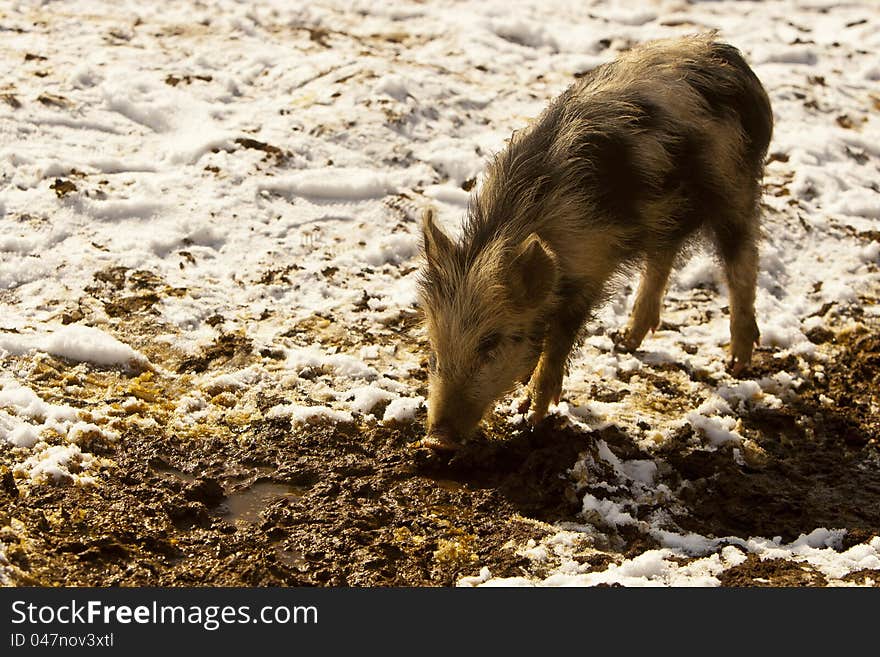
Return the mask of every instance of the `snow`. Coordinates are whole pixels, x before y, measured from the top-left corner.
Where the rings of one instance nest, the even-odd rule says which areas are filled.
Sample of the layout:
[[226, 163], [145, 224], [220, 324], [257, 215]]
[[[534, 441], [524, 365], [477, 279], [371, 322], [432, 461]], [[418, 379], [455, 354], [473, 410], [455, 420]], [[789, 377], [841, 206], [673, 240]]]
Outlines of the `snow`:
[[[13, 470], [14, 476], [23, 480], [28, 484], [52, 482], [74, 483], [80, 485], [92, 484], [95, 480], [90, 472], [107, 462], [87, 452], [83, 452], [76, 443], [84, 437], [99, 437], [111, 442], [118, 440], [120, 434], [105, 426], [99, 426], [95, 421], [106, 422], [106, 418], [90, 417], [88, 422], [79, 410], [63, 404], [53, 404], [40, 397], [30, 388], [4, 377], [0, 379], [0, 447], [5, 443], [15, 448], [25, 457]], [[60, 440], [61, 444], [52, 445], [49, 441]]]
[[597, 498], [590, 493], [586, 493], [583, 498], [583, 503], [582, 512], [586, 518], [590, 518], [592, 514], [597, 514], [600, 519], [614, 527], [621, 525], [628, 525], [635, 524], [635, 519], [627, 512], [621, 509], [621, 505], [611, 500]]
[[622, 460], [613, 453], [605, 441], [600, 439], [596, 441], [597, 448], [597, 452], [600, 458], [611, 465], [617, 477], [647, 486], [653, 485], [657, 470], [657, 465], [654, 461], [637, 459], [627, 460]]
[[327, 199], [359, 200], [383, 197], [394, 191], [393, 185], [385, 174], [364, 169], [331, 167], [306, 171], [298, 174], [280, 179], [272, 178], [259, 183], [259, 189], [268, 190], [278, 193]]
[[150, 364], [144, 356], [100, 329], [73, 324], [61, 328], [51, 333], [43, 344], [43, 349], [48, 353], [75, 361], [86, 361], [101, 365], [134, 364], [144, 366]]
[[145, 356], [101, 329], [83, 325], [71, 324], [54, 329], [45, 334], [14, 334], [0, 335], [0, 349], [15, 354], [22, 354], [32, 350], [36, 350], [74, 361], [88, 362], [103, 366], [119, 365], [144, 368], [151, 365]]
[[408, 90], [408, 86], [407, 82], [403, 77], [393, 74], [389, 74], [380, 78], [373, 87], [374, 94], [385, 94], [394, 98], [400, 101], [404, 101], [406, 97], [411, 95]]
[[209, 394], [215, 395], [225, 391], [239, 391], [255, 384], [259, 382], [264, 373], [257, 366], [244, 369], [211, 376], [211, 375], [204, 377], [200, 384], [200, 388]]
[[687, 422], [695, 429], [702, 433], [707, 439], [711, 445], [718, 446], [730, 442], [739, 443], [744, 440], [743, 436], [735, 430], [737, 426], [737, 421], [734, 417], [728, 416], [707, 416], [697, 411], [689, 413], [686, 417]]
[[371, 414], [376, 407], [385, 402], [389, 402], [397, 399], [397, 395], [392, 392], [376, 386], [371, 385], [369, 386], [361, 386], [350, 389], [341, 395], [349, 400], [347, 405], [354, 411], [366, 415]]
[[399, 422], [403, 422], [412, 421], [415, 417], [415, 415], [419, 408], [424, 405], [424, 398], [420, 396], [413, 398], [400, 398], [392, 400], [388, 405], [383, 416], [383, 421], [387, 422], [393, 420]]
[[24, 474], [27, 478], [36, 483], [44, 483], [48, 481], [74, 481], [81, 485], [95, 483], [92, 477], [74, 474], [91, 467], [95, 461], [95, 457], [90, 454], [84, 454], [76, 444], [51, 446], [28, 458], [13, 472], [17, 474]]
[[377, 371], [364, 363], [361, 359], [344, 353], [326, 354], [318, 346], [300, 349], [290, 349], [287, 353], [286, 367], [301, 372], [308, 368], [326, 368], [344, 377], [351, 379], [375, 379], [378, 375]]
[[294, 424], [308, 423], [322, 420], [331, 422], [342, 423], [349, 423], [353, 421], [353, 416], [349, 412], [337, 410], [326, 406], [306, 406], [295, 404], [287, 404], [273, 407], [267, 412], [267, 417], [272, 418], [289, 417]]
[[[787, 544], [761, 538], [742, 539], [735, 537], [709, 539], [696, 535], [685, 537], [669, 534], [666, 547], [646, 551], [632, 558], [610, 564], [604, 571], [582, 572], [585, 568], [574, 562], [565, 562], [539, 582], [524, 578], [493, 578], [487, 568], [482, 569], [478, 576], [461, 578], [458, 585], [469, 586], [589, 586], [614, 584], [639, 587], [658, 586], [719, 586], [721, 573], [746, 561], [748, 554], [755, 554], [761, 559], [785, 559], [809, 564], [832, 581], [837, 581], [855, 571], [880, 569], [880, 536], [842, 551], [838, 548], [844, 532], [819, 528]], [[546, 560], [547, 546], [568, 542], [575, 532], [563, 530], [522, 553], [530, 559], [542, 562]], [[685, 562], [681, 563], [682, 557], [696, 557]]]
[[444, 184], [440, 185], [431, 185], [425, 188], [424, 194], [428, 197], [447, 204], [458, 206], [462, 208], [466, 208], [470, 194], [459, 187], [453, 185]]
[[[423, 352], [400, 335], [414, 333], [420, 211], [430, 204], [453, 235], [489, 157], [580, 74], [639, 41], [711, 28], [744, 51], [769, 91], [777, 124], [770, 151], [783, 156], [768, 164], [757, 306], [763, 347], [801, 368], [755, 381], [738, 381], [727, 373], [727, 290], [714, 257], [701, 251], [673, 274], [660, 327], [634, 356], [617, 352], [610, 335], [626, 326], [636, 282], [602, 308], [565, 381], [564, 400], [551, 412], [586, 431], [618, 426], [653, 458], [622, 460], [601, 439], [571, 467], [586, 519], [663, 536], [663, 547], [592, 573], [579, 573], [571, 558], [576, 536], [601, 530], [559, 531], [568, 540], [531, 546], [529, 555], [567, 562], [569, 571], [507, 584], [711, 584], [747, 552], [809, 562], [832, 579], [877, 559], [875, 542], [840, 552], [815, 540], [782, 546], [760, 537], [700, 538], [669, 527], [660, 516], [636, 520], [639, 502], [675, 497], [658, 483], [665, 464], [659, 452], [686, 426], [694, 431], [688, 450], [750, 449], [741, 416], [758, 409], [786, 409], [806, 376], [820, 376], [823, 355], [806, 335], [845, 313], [880, 285], [880, 241], [863, 237], [880, 226], [880, 119], [876, 110], [880, 13], [875, 2], [851, 2], [825, 12], [799, 1], [686, 3], [670, 0], [585, 3], [579, 0], [511, 3], [493, 0], [462, 6], [436, 1], [407, 5], [322, 0], [305, 4], [266, 0], [245, 7], [231, 0], [151, 4], [81, 0], [56, 13], [26, 2], [4, 12], [2, 79], [22, 107], [0, 102], [0, 446], [13, 451], [21, 480], [49, 485], [100, 481], [100, 463], [77, 444], [95, 431], [111, 442], [119, 432], [100, 402], [87, 413], [62, 403], [62, 389], [37, 389], [33, 367], [47, 354], [79, 364], [77, 373], [117, 367], [126, 376], [165, 367], [165, 351], [194, 355], [223, 335], [240, 334], [269, 356], [242, 365], [233, 361], [187, 381], [170, 404], [175, 426], [194, 427], [212, 417], [211, 398], [228, 392], [232, 402], [256, 414], [253, 396], [266, 391], [285, 400], [262, 413], [300, 426], [315, 422], [417, 422], [425, 402], [413, 373], [422, 369]], [[106, 311], [107, 295], [132, 295], [131, 274], [139, 270], [155, 273], [159, 297], [143, 333]], [[94, 292], [96, 274], [114, 266], [127, 268], [129, 282], [123, 290]], [[660, 396], [652, 377], [666, 363], [701, 375], [698, 380], [664, 368], [675, 394]], [[327, 48], [298, 27], [329, 28]], [[510, 399], [497, 406], [514, 426], [522, 420]], [[498, 584], [484, 567], [461, 583]], [[170, 26], [189, 26], [173, 40], [159, 35]], [[77, 189], [58, 195], [55, 179], [70, 181]], [[74, 309], [84, 318], [62, 325], [61, 315]], [[28, 51], [48, 57], [44, 64], [23, 61]], [[684, 553], [697, 560], [682, 565], [670, 558]], [[55, 104], [37, 100], [44, 92], [62, 99]], [[124, 393], [123, 411], [140, 402]], [[402, 33], [403, 43], [374, 37]], [[809, 44], [804, 37], [792, 24], [810, 28]], [[108, 44], [111, 29], [127, 38]]]
[[[740, 564], [748, 557], [736, 547], [728, 546], [719, 552], [683, 565], [671, 559], [680, 555], [669, 549], [649, 550], [633, 558], [624, 560], [619, 564], [612, 564], [604, 571], [585, 573], [571, 573], [555, 572], [537, 584], [547, 586], [591, 586], [612, 584], [635, 587], [684, 586], [716, 586], [720, 583], [717, 576], [726, 569]], [[526, 578], [492, 578], [490, 572], [481, 572], [478, 577], [462, 578], [458, 584], [462, 586], [485, 586], [489, 587], [532, 586], [536, 583]]]

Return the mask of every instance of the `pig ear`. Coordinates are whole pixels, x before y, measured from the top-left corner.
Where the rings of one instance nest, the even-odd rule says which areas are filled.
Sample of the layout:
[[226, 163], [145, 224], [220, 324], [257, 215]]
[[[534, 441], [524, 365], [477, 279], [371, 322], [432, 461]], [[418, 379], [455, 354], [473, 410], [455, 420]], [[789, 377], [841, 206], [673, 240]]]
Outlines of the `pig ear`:
[[424, 211], [422, 218], [423, 249], [429, 265], [436, 266], [452, 251], [452, 243], [443, 231], [438, 227], [434, 221], [434, 214], [433, 209], [429, 208]]
[[535, 305], [543, 302], [555, 287], [558, 279], [558, 269], [556, 256], [537, 234], [532, 233], [521, 245], [511, 264], [511, 285], [514, 298], [517, 303], [525, 303], [531, 305]]

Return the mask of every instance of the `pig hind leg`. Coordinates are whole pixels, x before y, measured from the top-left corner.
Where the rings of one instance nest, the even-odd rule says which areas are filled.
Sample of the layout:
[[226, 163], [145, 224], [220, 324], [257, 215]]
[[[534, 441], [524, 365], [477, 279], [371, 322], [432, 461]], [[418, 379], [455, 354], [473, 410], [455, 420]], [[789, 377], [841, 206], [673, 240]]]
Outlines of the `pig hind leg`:
[[643, 270], [636, 299], [623, 343], [625, 349], [633, 351], [639, 347], [648, 331], [653, 331], [659, 326], [662, 300], [678, 248], [672, 248], [660, 252], [650, 253], [646, 256]]
[[754, 308], [756, 291], [758, 264], [758, 213], [757, 204], [749, 204], [748, 210], [744, 211], [730, 221], [712, 226], [718, 252], [721, 259], [726, 280], [729, 290], [731, 371], [736, 375], [742, 372], [750, 363], [754, 345], [758, 343], [760, 336], [756, 321]]

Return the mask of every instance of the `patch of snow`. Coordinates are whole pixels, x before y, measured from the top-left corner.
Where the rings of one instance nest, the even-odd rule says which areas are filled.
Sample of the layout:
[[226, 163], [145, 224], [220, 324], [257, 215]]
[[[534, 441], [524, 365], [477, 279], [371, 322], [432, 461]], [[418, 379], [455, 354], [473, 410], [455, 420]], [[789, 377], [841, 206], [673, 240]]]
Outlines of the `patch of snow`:
[[270, 418], [281, 418], [285, 417], [289, 418], [293, 424], [311, 423], [317, 421], [326, 421], [340, 423], [350, 423], [354, 421], [353, 417], [350, 412], [337, 410], [326, 406], [307, 406], [296, 404], [286, 404], [277, 406], [270, 408], [265, 415]]
[[78, 445], [74, 444], [51, 446], [36, 453], [14, 468], [14, 475], [25, 477], [35, 483], [73, 483], [79, 485], [89, 485], [95, 482], [94, 477], [81, 473], [93, 467], [96, 463], [96, 457], [88, 453], [83, 453]]
[[362, 169], [329, 167], [322, 169], [314, 169], [292, 174], [282, 178], [278, 177], [268, 178], [258, 183], [260, 189], [268, 190], [276, 193], [325, 199], [338, 199], [352, 201], [382, 197], [394, 192], [394, 186], [388, 176], [381, 172]]
[[407, 422], [413, 420], [418, 410], [423, 406], [425, 401], [423, 397], [419, 396], [411, 398], [398, 398], [391, 401], [386, 408], [383, 417], [383, 421], [388, 422], [388, 421]]
[[79, 362], [88, 362], [103, 366], [121, 365], [127, 367], [149, 368], [151, 365], [146, 357], [101, 329], [78, 324], [69, 324], [55, 329], [45, 334], [0, 334], [0, 349], [18, 355], [33, 351], [40, 351], [56, 356]]
[[379, 375], [374, 368], [367, 365], [359, 358], [343, 353], [327, 354], [318, 347], [309, 347], [307, 348], [295, 348], [287, 350], [287, 357], [284, 365], [289, 369], [301, 372], [308, 368], [320, 370], [328, 369], [342, 377], [350, 379], [360, 379], [373, 380]]

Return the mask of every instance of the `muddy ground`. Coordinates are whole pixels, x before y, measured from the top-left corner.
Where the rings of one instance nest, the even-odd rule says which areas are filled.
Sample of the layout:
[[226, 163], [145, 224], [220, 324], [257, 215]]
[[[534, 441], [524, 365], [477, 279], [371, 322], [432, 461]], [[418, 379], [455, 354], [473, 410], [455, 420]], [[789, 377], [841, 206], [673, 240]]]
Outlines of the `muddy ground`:
[[[292, 426], [288, 419], [249, 419], [233, 412], [234, 400], [227, 400], [229, 413], [209, 432], [185, 435], [162, 426], [130, 426], [115, 443], [85, 438], [80, 447], [107, 459], [95, 486], [25, 485], [5, 467], [0, 478], [0, 535], [20, 585], [161, 586], [203, 585], [256, 586], [450, 585], [488, 565], [494, 577], [543, 574], [519, 551], [529, 539], [541, 540], [560, 522], [582, 523], [580, 496], [569, 471], [580, 455], [594, 450], [599, 437], [621, 458], [662, 458], [659, 479], [679, 495], [673, 518], [682, 529], [710, 536], [780, 536], [787, 542], [820, 526], [847, 529], [844, 548], [880, 534], [880, 419], [873, 411], [880, 403], [880, 326], [866, 317], [844, 330], [816, 329], [810, 337], [829, 356], [824, 383], [807, 379], [795, 401], [777, 410], [758, 408], [744, 416], [744, 430], [760, 447], [737, 462], [728, 449], [692, 449], [687, 429], [653, 455], [642, 453], [632, 438], [615, 427], [588, 433], [564, 426], [557, 416], [534, 430], [491, 422], [485, 436], [451, 458], [414, 447], [422, 424], [392, 425], [378, 423]], [[105, 405], [132, 393], [146, 406], [161, 407], [172, 386], [185, 386], [187, 374], [218, 363], [234, 363], [272, 356], [251, 353], [248, 341], [228, 334], [197, 357], [163, 354], [179, 376], [94, 370], [47, 357], [31, 370], [27, 383], [48, 397], [54, 381], [78, 377], [92, 398], [103, 390]], [[816, 586], [826, 582], [810, 565], [752, 557], [721, 574], [722, 585]], [[577, 559], [597, 570], [657, 546], [652, 537], [624, 527], [585, 534]], [[134, 313], [125, 322], [133, 342], [155, 361], [161, 356], [149, 342], [148, 322]], [[797, 366], [759, 349], [750, 377], [765, 376]], [[86, 392], [76, 396], [55, 394], [57, 400], [87, 408]], [[264, 396], [257, 404], [264, 410], [284, 401], [283, 397]], [[150, 302], [123, 297], [116, 304], [142, 307]], [[860, 583], [877, 573], [856, 572], [846, 578]]]
[[[411, 423], [293, 424], [268, 412], [289, 403], [308, 405], [338, 402], [329, 392], [365, 382], [306, 368], [284, 369], [285, 349], [314, 348], [327, 356], [383, 347], [369, 367], [396, 377], [425, 354], [412, 309], [378, 293], [414, 271], [415, 261], [375, 231], [415, 236], [415, 216], [429, 198], [424, 185], [471, 191], [476, 181], [467, 167], [491, 131], [519, 127], [518, 115], [592, 66], [591, 59], [681, 26], [738, 25], [739, 7], [685, 7], [655, 21], [645, 13], [589, 16], [582, 33], [595, 35], [595, 48], [558, 52], [555, 30], [569, 13], [532, 32], [526, 12], [474, 14], [479, 31], [435, 10], [382, 22], [342, 5], [246, 14], [195, 5], [129, 15], [89, 2], [85, 8], [56, 4], [3, 15], [10, 78], [0, 91], [0, 105], [9, 109], [10, 150], [10, 192], [0, 209], [13, 225], [8, 258], [29, 275], [0, 290], [0, 307], [27, 305], [26, 322], [0, 326], [0, 334], [78, 323], [100, 328], [143, 353], [156, 368], [130, 370], [68, 361], [39, 352], [0, 355], [0, 371], [50, 404], [73, 406], [101, 430], [77, 434], [76, 447], [95, 457], [84, 478], [32, 479], [23, 464], [33, 453], [0, 438], [0, 583], [6, 571], [16, 585], [167, 586], [448, 586], [487, 567], [493, 576], [540, 579], [559, 565], [558, 556], [530, 560], [523, 548], [568, 527], [585, 528], [572, 551], [585, 570], [600, 571], [659, 546], [639, 525], [606, 526], [581, 512], [586, 492], [604, 501], [614, 473], [598, 449], [605, 444], [621, 459], [650, 459], [671, 498], [640, 501], [631, 511], [640, 521], [662, 511], [679, 534], [794, 539], [819, 527], [848, 530], [840, 550], [880, 535], [880, 327], [877, 292], [821, 307], [809, 336], [818, 351], [814, 360], [760, 348], [746, 377], [758, 380], [782, 371], [803, 382], [778, 408], [746, 404], [735, 412], [744, 446], [713, 449], [689, 427], [645, 452], [645, 435], [667, 427], [577, 429], [556, 415], [534, 430], [494, 417], [482, 437], [451, 458], [420, 449], [424, 414]], [[866, 189], [880, 190], [867, 172], [877, 164], [871, 138], [880, 100], [869, 86], [877, 66], [859, 36], [873, 25], [868, 8], [800, 8], [785, 15], [755, 6], [735, 42], [764, 57], [779, 123], [822, 136], [820, 149], [787, 135], [769, 156], [767, 223], [775, 250], [808, 249], [775, 272], [795, 279], [823, 261], [803, 234], [828, 235], [828, 258], [845, 245], [859, 249], [879, 239]], [[638, 355], [640, 383], [578, 381], [598, 402], [627, 402], [658, 420], [681, 418], [723, 385], [712, 373]], [[314, 199], [263, 179], [367, 165], [419, 181], [353, 206], [337, 217], [340, 198]], [[726, 586], [822, 586], [827, 578], [807, 563], [749, 557], [718, 575]], [[707, 322], [726, 303], [707, 282], [668, 300], [683, 322]], [[230, 387], [212, 378], [252, 367], [265, 377], [251, 389]], [[394, 379], [410, 400], [426, 393], [424, 368]], [[234, 134], [191, 162], [192, 134]], [[325, 282], [328, 299], [290, 307], [293, 296]], [[133, 240], [158, 241], [136, 257], [123, 257], [129, 229]], [[176, 314], [203, 345], [185, 353]], [[865, 214], [853, 226], [827, 213], [833, 207]], [[75, 442], [48, 429], [38, 437], [53, 448]], [[205, 403], [188, 420], [180, 410], [190, 394]], [[69, 228], [75, 250], [63, 259], [53, 258]], [[847, 574], [853, 583], [880, 582], [877, 570]], [[389, 251], [388, 257], [344, 259], [346, 251]], [[507, 64], [510, 48], [531, 49], [520, 65]], [[216, 285], [216, 257], [235, 280]], [[168, 282], [160, 274], [177, 267], [187, 274]], [[594, 465], [586, 478], [572, 468], [587, 461]], [[170, 106], [168, 122], [146, 120]], [[348, 306], [349, 292], [362, 290], [362, 300]], [[833, 275], [877, 270], [832, 268]], [[254, 249], [254, 258], [238, 259], [241, 249]], [[825, 39], [840, 24], [840, 42]], [[314, 55], [314, 71], [300, 65]]]

